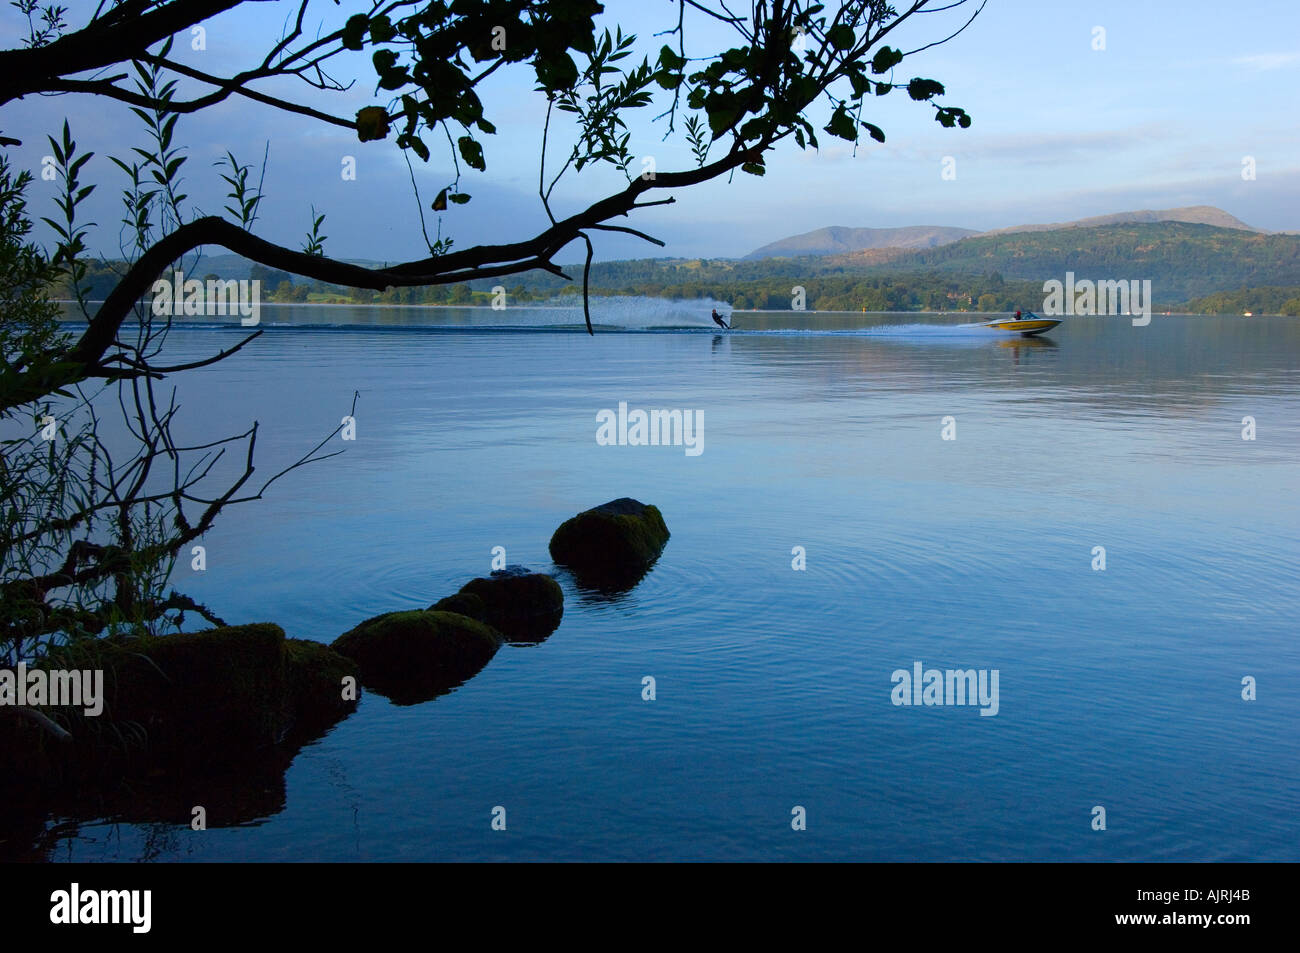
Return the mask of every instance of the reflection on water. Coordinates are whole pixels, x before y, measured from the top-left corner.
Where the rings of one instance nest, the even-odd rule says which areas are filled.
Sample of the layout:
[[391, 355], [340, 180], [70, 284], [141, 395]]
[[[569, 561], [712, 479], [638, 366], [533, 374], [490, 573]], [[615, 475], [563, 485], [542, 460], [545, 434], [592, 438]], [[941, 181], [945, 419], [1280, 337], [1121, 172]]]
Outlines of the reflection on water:
[[[230, 360], [181, 380], [181, 430], [197, 444], [260, 420], [259, 467], [272, 472], [331, 430], [358, 390], [357, 442], [326, 464], [296, 472], [263, 501], [230, 512], [206, 538], [209, 571], [173, 581], [230, 620], [274, 619], [292, 636], [327, 641], [376, 613], [422, 607], [487, 568], [492, 547], [562, 582], [568, 608], [555, 634], [527, 651], [506, 645], [476, 677], [435, 701], [400, 709], [376, 695], [269, 781], [259, 820], [194, 835], [170, 806], [134, 813], [60, 810], [28, 838], [54, 859], [671, 859], [1298, 859], [1300, 648], [1294, 639], [1300, 509], [1294, 490], [1300, 431], [1300, 321], [1276, 318], [1155, 317], [1145, 329], [1118, 318], [1071, 318], [1045, 338], [986, 338], [950, 328], [972, 316], [735, 314], [737, 331], [719, 334], [693, 301], [681, 313], [653, 314], [589, 338], [510, 311], [486, 321], [535, 321], [531, 331], [477, 330], [483, 311], [438, 309], [443, 328], [284, 328], [284, 309], [264, 308], [267, 333]], [[547, 557], [549, 535], [573, 512], [623, 495], [659, 506], [673, 536], [658, 564], [632, 589], [612, 597], [578, 589]], [[1001, 709], [995, 718], [962, 708], [894, 708], [890, 673], [918, 661], [937, 667], [1001, 670]], [[697, 408], [708, 428], [704, 454], [687, 458], [678, 447], [598, 447], [595, 413], [624, 399], [632, 406]], [[209, 354], [238, 330], [178, 329], [171, 341], [178, 362]], [[297, 309], [297, 324], [337, 324], [337, 309]], [[490, 832], [490, 808], [509, 808], [510, 836]], [[808, 807], [809, 831], [791, 836], [791, 805]], [[368, 323], [398, 325], [394, 309], [361, 309]], [[1268, 686], [1253, 703], [1239, 696], [1244, 675]], [[1105, 804], [1111, 830], [1092, 832], [1090, 809]], [[644, 676], [657, 679], [656, 701], [641, 698]], [[1092, 569], [1094, 547], [1106, 548], [1106, 571]], [[941, 439], [941, 419], [952, 416], [956, 440]], [[1242, 440], [1243, 418], [1256, 420], [1257, 439]], [[795, 546], [806, 551], [806, 570], [791, 568]]]

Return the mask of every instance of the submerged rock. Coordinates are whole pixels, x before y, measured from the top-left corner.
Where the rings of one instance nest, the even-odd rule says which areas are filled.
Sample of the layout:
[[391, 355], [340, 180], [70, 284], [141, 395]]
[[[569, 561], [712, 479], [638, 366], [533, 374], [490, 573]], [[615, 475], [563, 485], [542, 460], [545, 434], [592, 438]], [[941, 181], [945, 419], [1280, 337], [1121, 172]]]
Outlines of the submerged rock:
[[630, 498], [620, 498], [582, 512], [561, 524], [550, 541], [550, 552], [556, 563], [570, 567], [580, 583], [604, 589], [629, 587], [638, 581], [659, 557], [670, 535], [659, 509]]
[[512, 565], [503, 570], [493, 571], [490, 576], [473, 579], [454, 595], [441, 600], [431, 608], [435, 610], [455, 611], [485, 623], [501, 632], [511, 641], [537, 642], [545, 639], [558, 627], [563, 615], [563, 592], [558, 583], [549, 575], [533, 572], [522, 566]]
[[412, 610], [386, 613], [364, 621], [334, 641], [331, 647], [357, 663], [363, 684], [400, 706], [417, 704], [445, 694], [474, 676], [490, 661], [502, 642], [501, 634], [483, 622], [458, 613], [438, 610]]

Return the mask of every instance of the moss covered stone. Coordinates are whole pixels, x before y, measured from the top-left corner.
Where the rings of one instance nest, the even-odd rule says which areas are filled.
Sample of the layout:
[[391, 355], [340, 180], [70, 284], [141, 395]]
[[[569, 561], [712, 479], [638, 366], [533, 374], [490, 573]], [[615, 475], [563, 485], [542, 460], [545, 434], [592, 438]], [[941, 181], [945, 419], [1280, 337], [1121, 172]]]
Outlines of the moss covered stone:
[[461, 591], [440, 600], [428, 608], [432, 611], [445, 611], [460, 614], [482, 622], [487, 622], [485, 606], [480, 596], [465, 592], [463, 588]]
[[357, 663], [363, 684], [399, 705], [417, 704], [445, 694], [474, 676], [490, 661], [502, 642], [502, 634], [482, 622], [454, 612], [426, 610], [414, 610], [388, 613], [366, 620], [335, 640], [331, 647]]
[[356, 672], [352, 662], [318, 643], [287, 640], [281, 627], [267, 622], [170, 635], [82, 640], [54, 650], [38, 667], [49, 669], [99, 670], [103, 672], [103, 713], [89, 718], [81, 710], [48, 708], [43, 711], [73, 736], [68, 744], [54, 744], [47, 733], [33, 733], [27, 725], [21, 738], [8, 738], [0, 731], [0, 763], [10, 743], [23, 744], [42, 774], [92, 778], [98, 773], [163, 770], [166, 766], [239, 760], [251, 751], [275, 746], [291, 736], [300, 741], [320, 734], [356, 706], [342, 697], [342, 678]]
[[31, 668], [102, 671], [102, 714], [88, 717], [81, 708], [46, 706], [35, 711], [68, 734], [61, 736], [26, 710], [0, 708], [0, 858], [7, 857], [7, 847], [32, 841], [17, 833], [35, 823], [40, 832], [49, 814], [90, 818], [107, 816], [188, 822], [189, 805], [203, 803], [212, 813], [212, 823], [237, 823], [279, 811], [284, 805], [284, 773], [299, 747], [324, 732], [356, 706], [343, 696], [343, 678], [357, 673], [355, 663], [320, 643], [286, 639], [279, 626], [263, 623], [172, 635], [83, 639], [56, 648]]
[[142, 728], [147, 746], [154, 754], [218, 746], [224, 750], [273, 744], [279, 742], [293, 717], [285, 664], [283, 629], [274, 624], [259, 623], [156, 637], [142, 637], [103, 647], [112, 655], [105, 675], [106, 719]]
[[347, 678], [359, 679], [359, 673], [355, 662], [325, 644], [309, 640], [285, 639], [285, 656], [289, 695], [294, 717], [292, 729], [298, 735], [313, 735], [342, 719], [356, 707], [355, 697], [345, 697], [343, 681]]
[[564, 598], [562, 589], [551, 576], [534, 572], [518, 565], [492, 572], [490, 576], [473, 579], [456, 594], [440, 601], [433, 608], [449, 608], [453, 605], [465, 606], [463, 613], [492, 626], [513, 641], [542, 641], [558, 627], [563, 615]]
[[620, 498], [582, 512], [561, 524], [550, 540], [550, 552], [556, 563], [570, 567], [581, 582], [608, 588], [635, 584], [658, 558], [671, 535], [658, 508], [630, 498]]

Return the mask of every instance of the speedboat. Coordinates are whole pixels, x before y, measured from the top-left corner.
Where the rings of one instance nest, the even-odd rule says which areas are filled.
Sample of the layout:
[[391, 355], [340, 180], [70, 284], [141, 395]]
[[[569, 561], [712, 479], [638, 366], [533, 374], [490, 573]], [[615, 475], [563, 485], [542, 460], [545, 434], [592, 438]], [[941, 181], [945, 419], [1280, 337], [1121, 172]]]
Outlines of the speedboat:
[[1021, 318], [995, 319], [987, 322], [961, 325], [960, 327], [975, 329], [987, 329], [1000, 332], [1020, 334], [1025, 337], [1030, 337], [1050, 330], [1061, 324], [1060, 320], [1040, 317], [1032, 312], [1025, 312]]

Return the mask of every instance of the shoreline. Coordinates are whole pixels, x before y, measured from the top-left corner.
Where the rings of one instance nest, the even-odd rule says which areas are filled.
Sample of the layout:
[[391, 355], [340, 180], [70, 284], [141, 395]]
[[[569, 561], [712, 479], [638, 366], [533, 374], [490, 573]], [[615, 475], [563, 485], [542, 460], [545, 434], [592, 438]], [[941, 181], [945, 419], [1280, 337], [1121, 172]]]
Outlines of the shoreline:
[[[892, 316], [928, 316], [932, 317], [965, 316], [979, 317], [1005, 315], [1006, 311], [956, 310], [939, 312], [926, 310], [896, 311], [849, 310], [733, 309], [731, 313], [749, 315], [786, 315], [825, 316], [829, 315]], [[501, 313], [503, 309], [494, 309], [489, 305], [359, 303], [265, 302], [260, 308], [349, 308], [430, 311], [453, 310]], [[1261, 313], [1247, 314], [1212, 314], [1200, 312], [1152, 310], [1152, 317], [1287, 318], [1295, 315]], [[581, 306], [517, 304], [509, 307], [508, 311], [547, 312], [571, 312]], [[228, 323], [237, 326], [239, 322], [220, 322], [213, 320], [220, 315], [173, 318], [172, 325]], [[712, 299], [669, 299], [646, 298], [638, 300], [660, 300], [676, 304], [692, 304], [697, 301], [702, 302], [698, 307], [704, 308]], [[1127, 318], [1135, 315], [1126, 313], [1111, 315], [1068, 315], [1067, 318]], [[87, 324], [85, 317], [64, 317], [59, 318], [61, 324]], [[77, 304], [73, 299], [50, 299], [59, 304]], [[91, 304], [103, 302], [91, 299]]]

